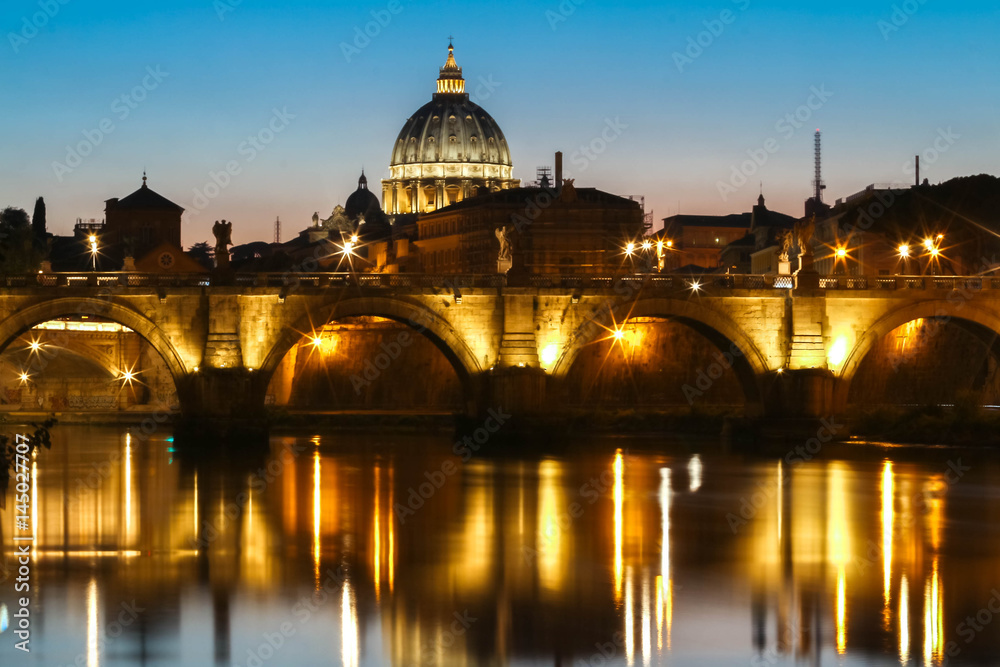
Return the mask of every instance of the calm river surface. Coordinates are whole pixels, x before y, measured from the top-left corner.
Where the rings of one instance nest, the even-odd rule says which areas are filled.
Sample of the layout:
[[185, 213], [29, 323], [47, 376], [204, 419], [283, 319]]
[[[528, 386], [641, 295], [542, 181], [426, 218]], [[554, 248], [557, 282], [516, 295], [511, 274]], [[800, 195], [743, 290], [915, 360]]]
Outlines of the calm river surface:
[[[548, 455], [488, 440], [478, 452], [454, 450], [449, 435], [335, 434], [273, 438], [270, 456], [211, 466], [181, 459], [163, 432], [144, 442], [117, 428], [56, 426], [53, 449], [39, 453], [33, 465], [33, 542], [28, 593], [15, 593], [17, 529], [12, 493], [1, 515], [6, 579], [0, 586], [0, 664], [7, 665], [591, 665], [890, 665], [997, 664], [1000, 660], [1000, 542], [1000, 463], [991, 450], [849, 445], [824, 446], [809, 462], [780, 446], [769, 456], [729, 450], [718, 443], [675, 438], [599, 437], [561, 445]], [[30, 596], [30, 655], [15, 649], [19, 597]]]

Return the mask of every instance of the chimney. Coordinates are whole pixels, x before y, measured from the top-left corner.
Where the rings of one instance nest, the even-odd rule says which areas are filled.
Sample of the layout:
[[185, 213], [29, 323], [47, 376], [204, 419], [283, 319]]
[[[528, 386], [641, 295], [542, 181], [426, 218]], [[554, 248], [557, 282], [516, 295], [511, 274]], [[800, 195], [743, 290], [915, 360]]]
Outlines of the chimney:
[[557, 194], [561, 193], [563, 182], [563, 155], [561, 151], [557, 151], [555, 155], [555, 188]]
[[915, 184], [918, 188], [920, 185], [920, 157], [918, 154], [915, 158], [916, 172], [916, 179]]

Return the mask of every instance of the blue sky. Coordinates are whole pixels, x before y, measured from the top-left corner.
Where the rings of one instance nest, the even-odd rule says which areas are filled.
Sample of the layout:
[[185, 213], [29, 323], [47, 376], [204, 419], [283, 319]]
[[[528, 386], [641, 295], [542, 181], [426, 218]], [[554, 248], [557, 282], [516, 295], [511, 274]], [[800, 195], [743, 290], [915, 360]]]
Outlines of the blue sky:
[[[674, 213], [725, 213], [749, 210], [762, 183], [770, 208], [799, 215], [812, 178], [813, 130], [822, 128], [828, 201], [848, 195], [872, 183], [913, 181], [904, 165], [917, 153], [925, 155], [922, 173], [933, 182], [975, 173], [998, 173], [1000, 10], [993, 2], [773, 2], [742, 0], [616, 3], [598, 0], [492, 3], [364, 2], [185, 0], [154, 3], [70, 0], [5, 0], [0, 11], [0, 84], [7, 98], [0, 111], [0, 204], [30, 208], [39, 194], [48, 202], [50, 230], [66, 234], [77, 217], [103, 217], [103, 200], [132, 193], [147, 168], [152, 188], [189, 209], [183, 234], [184, 245], [209, 239], [212, 220], [233, 219], [235, 243], [271, 238], [274, 218], [281, 215], [286, 237], [309, 224], [313, 210], [326, 215], [354, 189], [363, 164], [378, 195], [395, 138], [407, 117], [430, 98], [451, 34], [471, 92], [481, 89], [480, 103], [496, 118], [510, 143], [516, 176], [527, 181], [561, 149], [576, 183], [626, 195], [643, 195], [658, 219]], [[377, 17], [383, 18], [369, 44], [345, 56], [344, 46]], [[235, 166], [226, 187], [201, 192], [228, 166]], [[267, 145], [244, 143], [269, 126], [280, 129]], [[82, 143], [93, 149], [76, 163], [66, 148]], [[584, 158], [585, 145], [604, 149]]]

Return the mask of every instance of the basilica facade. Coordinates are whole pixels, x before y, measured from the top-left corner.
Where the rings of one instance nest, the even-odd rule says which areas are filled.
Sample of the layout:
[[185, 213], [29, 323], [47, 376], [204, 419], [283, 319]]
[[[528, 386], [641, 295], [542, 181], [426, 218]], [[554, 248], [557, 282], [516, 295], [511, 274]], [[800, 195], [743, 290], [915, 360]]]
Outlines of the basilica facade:
[[512, 178], [512, 163], [508, 144], [497, 122], [466, 94], [462, 70], [455, 61], [453, 47], [450, 43], [448, 57], [437, 81], [437, 91], [429, 102], [416, 111], [406, 122], [398, 136], [392, 152], [389, 178], [382, 181], [384, 211], [389, 215], [426, 213], [451, 205], [482, 192], [493, 192], [519, 187], [520, 181]]

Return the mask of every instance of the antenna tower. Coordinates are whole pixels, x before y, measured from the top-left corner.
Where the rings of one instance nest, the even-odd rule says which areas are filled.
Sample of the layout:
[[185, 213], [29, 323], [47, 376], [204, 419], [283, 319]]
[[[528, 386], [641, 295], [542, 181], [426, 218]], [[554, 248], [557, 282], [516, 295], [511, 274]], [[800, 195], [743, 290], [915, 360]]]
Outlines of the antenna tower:
[[815, 192], [814, 196], [817, 203], [822, 202], [822, 191], [827, 188], [822, 179], [821, 137], [821, 132], [817, 129], [815, 133], [815, 173], [814, 188]]
[[279, 216], [276, 220], [274, 228], [274, 244], [281, 244], [281, 222]]

